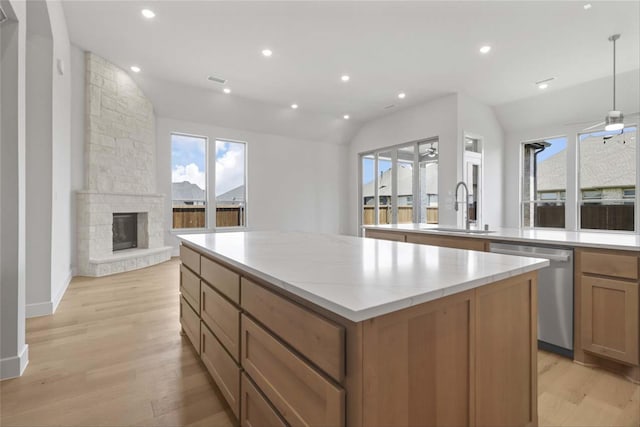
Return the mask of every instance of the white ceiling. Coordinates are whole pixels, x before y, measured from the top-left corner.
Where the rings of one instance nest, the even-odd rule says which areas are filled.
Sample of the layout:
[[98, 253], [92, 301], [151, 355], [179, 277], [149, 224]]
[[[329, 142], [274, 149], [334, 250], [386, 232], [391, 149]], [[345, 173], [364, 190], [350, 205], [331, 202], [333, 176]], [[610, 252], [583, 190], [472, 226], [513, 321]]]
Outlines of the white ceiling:
[[[136, 1], [64, 1], [64, 7], [72, 43], [105, 57], [124, 68], [137, 63], [150, 79], [177, 83], [220, 93], [223, 86], [206, 80], [210, 74], [228, 79], [231, 95], [284, 107], [296, 101], [303, 111], [339, 117], [348, 112], [354, 120], [363, 121], [452, 92], [461, 92], [488, 105], [498, 105], [540, 94], [533, 82], [556, 76], [547, 93], [612, 75], [612, 45], [606, 38], [613, 33], [623, 34], [618, 43], [618, 72], [640, 69], [640, 2], [591, 2], [594, 6], [585, 12], [581, 1], [437, 2], [341, 2], [307, 1], [292, 2]], [[139, 11], [146, 7], [153, 9], [157, 17], [146, 21]], [[487, 55], [479, 55], [478, 48], [489, 43], [494, 49]], [[273, 50], [273, 57], [266, 59], [259, 53], [265, 46]], [[351, 76], [351, 82], [342, 83], [339, 78], [344, 72]], [[405, 100], [396, 99], [400, 91], [408, 93]], [[392, 103], [398, 107], [385, 110]]]

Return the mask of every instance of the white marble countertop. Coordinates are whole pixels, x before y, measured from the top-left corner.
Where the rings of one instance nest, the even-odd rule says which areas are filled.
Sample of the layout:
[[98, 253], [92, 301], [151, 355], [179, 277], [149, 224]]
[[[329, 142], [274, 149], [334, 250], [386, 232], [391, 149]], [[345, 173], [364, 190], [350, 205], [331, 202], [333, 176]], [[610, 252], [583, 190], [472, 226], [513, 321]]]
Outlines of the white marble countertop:
[[422, 233], [427, 234], [486, 239], [500, 241], [508, 241], [576, 247], [588, 247], [606, 249], [640, 251], [640, 234], [634, 233], [592, 231], [594, 232], [578, 231], [569, 231], [554, 229], [491, 228], [492, 233], [473, 234], [445, 231], [435, 231], [434, 228], [446, 226], [420, 224], [387, 224], [383, 225], [367, 225], [362, 227], [366, 229]]
[[546, 260], [495, 254], [348, 236], [275, 231], [271, 232], [240, 232], [179, 235], [180, 240], [199, 249], [214, 258], [225, 262], [352, 321], [358, 322], [381, 315], [545, 267], [550, 263]]

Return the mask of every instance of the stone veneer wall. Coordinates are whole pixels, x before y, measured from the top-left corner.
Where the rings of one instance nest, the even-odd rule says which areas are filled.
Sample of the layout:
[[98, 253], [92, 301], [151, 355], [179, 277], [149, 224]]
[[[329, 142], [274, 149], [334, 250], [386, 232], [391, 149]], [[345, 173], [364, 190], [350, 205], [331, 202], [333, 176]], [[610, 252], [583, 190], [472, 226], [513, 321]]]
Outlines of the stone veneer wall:
[[[166, 261], [171, 255], [171, 247], [164, 246], [163, 195], [155, 194], [155, 119], [152, 104], [126, 72], [93, 53], [87, 52], [85, 56], [86, 69], [85, 136], [85, 190], [77, 193], [78, 274], [82, 275], [101, 276], [140, 268]], [[140, 213], [143, 220], [138, 222], [140, 239], [138, 248], [113, 252], [113, 213]]]
[[86, 71], [86, 130], [85, 141], [86, 189], [99, 192], [114, 193], [147, 194], [155, 192], [155, 120], [152, 104], [127, 73], [93, 53], [87, 51], [85, 55]]

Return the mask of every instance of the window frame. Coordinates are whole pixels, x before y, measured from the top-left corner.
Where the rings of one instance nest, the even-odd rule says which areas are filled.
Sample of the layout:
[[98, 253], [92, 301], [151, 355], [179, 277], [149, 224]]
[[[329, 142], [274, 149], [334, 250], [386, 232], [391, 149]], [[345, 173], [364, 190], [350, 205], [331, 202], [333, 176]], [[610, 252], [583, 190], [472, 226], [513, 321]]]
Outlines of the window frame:
[[[412, 220], [415, 224], [420, 222], [419, 209], [415, 209], [416, 206], [422, 206], [420, 191], [420, 178], [419, 169], [420, 157], [419, 148], [421, 144], [430, 143], [438, 143], [438, 152], [439, 148], [440, 140], [438, 136], [433, 136], [425, 138], [360, 152], [357, 156], [358, 166], [358, 235], [363, 236], [363, 213], [365, 204], [363, 198], [363, 160], [366, 156], [372, 158], [373, 162], [374, 181], [377, 183], [379, 175], [379, 154], [383, 154], [388, 152], [392, 152], [391, 167], [393, 171], [392, 178], [392, 193], [391, 197], [392, 209], [392, 223], [397, 223], [398, 213], [397, 177], [398, 161], [397, 150], [402, 148], [413, 147], [413, 154], [414, 158], [412, 164], [413, 169], [412, 178], [412, 185], [413, 189], [412, 200]], [[378, 185], [374, 184], [374, 225], [379, 225], [379, 214], [380, 198], [378, 189]], [[440, 170], [440, 161], [438, 157], [438, 174]]]
[[[535, 197], [530, 200], [523, 200], [524, 190], [524, 182], [526, 178], [524, 175], [525, 164], [524, 151], [526, 145], [532, 144], [538, 142], [543, 142], [554, 139], [562, 138], [566, 139], [567, 162], [569, 162], [569, 152], [570, 138], [566, 135], [556, 135], [552, 136], [526, 140], [520, 143], [519, 158], [519, 213], [519, 229], [544, 230], [570, 230], [569, 212], [567, 200], [567, 196], [568, 188], [557, 191], [560, 196], [552, 200], [547, 200]], [[558, 205], [564, 205], [565, 211], [565, 217], [564, 219], [565, 227], [541, 227], [535, 226], [535, 220], [532, 220], [534, 226], [524, 226], [524, 211], [527, 205], [548, 204], [551, 203]], [[567, 164], [565, 171], [566, 175], [565, 180], [568, 186], [569, 169]], [[561, 196], [564, 191], [565, 197]]]
[[[595, 199], [585, 199], [582, 197], [581, 182], [581, 176], [580, 153], [581, 145], [580, 136], [604, 131], [604, 128], [590, 130], [587, 132], [577, 132], [575, 140], [576, 145], [575, 152], [576, 176], [576, 203], [577, 205], [575, 222], [576, 226], [576, 231], [608, 233], [635, 234], [640, 233], [640, 213], [638, 208], [640, 205], [640, 194], [637, 190], [634, 198], [607, 199], [603, 198]], [[581, 206], [590, 203], [597, 203], [598, 201], [619, 202], [623, 204], [630, 200], [634, 200], [634, 211], [633, 230], [620, 230], [598, 229], [583, 228], [582, 223]], [[623, 129], [635, 128], [636, 147], [635, 160], [635, 188], [637, 189], [640, 183], [640, 151], [638, 148], [638, 137], [640, 130], [637, 123], [625, 124]], [[604, 190], [600, 189], [601, 193]]]
[[[247, 141], [234, 140], [230, 138], [214, 137], [187, 132], [177, 131], [171, 131], [169, 134], [169, 143], [172, 148], [173, 135], [204, 139], [205, 143], [205, 180], [206, 184], [205, 193], [205, 226], [196, 228], [173, 228], [173, 218], [170, 225], [170, 232], [177, 234], [192, 234], [200, 233], [204, 231], [214, 231], [219, 232], [228, 231], [243, 230], [249, 228], [248, 221], [249, 204], [248, 197], [248, 159], [249, 145]], [[233, 143], [239, 143], [244, 145], [244, 184], [245, 188], [244, 195], [244, 224], [237, 226], [230, 226], [224, 227], [216, 225], [216, 211], [217, 207], [216, 196], [216, 152], [215, 145], [217, 141]], [[173, 214], [173, 191], [171, 191], [171, 214]], [[172, 151], [170, 148], [170, 169], [172, 172]], [[170, 181], [169, 185], [172, 187], [173, 182], [170, 175]], [[211, 144], [214, 144], [213, 149], [211, 149]]]
[[[601, 233], [640, 234], [640, 192], [636, 191], [640, 184], [640, 150], [638, 146], [638, 138], [640, 134], [640, 129], [637, 122], [625, 124], [625, 128], [635, 128], [635, 133], [630, 133], [636, 138], [636, 149], [635, 158], [636, 164], [635, 197], [623, 196], [619, 199], [583, 199], [580, 187], [580, 135], [604, 131], [604, 129], [593, 129], [587, 132], [576, 131], [575, 138], [571, 138], [567, 135], [557, 135], [525, 140], [520, 142], [519, 155], [519, 184], [518, 188], [519, 228], [523, 229], [579, 231]], [[566, 179], [567, 187], [564, 191], [564, 198], [560, 192], [560, 198], [556, 200], [523, 200], [524, 186], [524, 160], [524, 153], [525, 145], [540, 141], [544, 141], [562, 137], [567, 138], [566, 173]], [[632, 199], [634, 203], [634, 230], [584, 229], [581, 223], [581, 206], [585, 203], [597, 203], [603, 201], [617, 201], [621, 203], [629, 203]], [[565, 204], [565, 228], [524, 226], [524, 209], [526, 204], [549, 203]], [[630, 186], [622, 189], [629, 190]]]

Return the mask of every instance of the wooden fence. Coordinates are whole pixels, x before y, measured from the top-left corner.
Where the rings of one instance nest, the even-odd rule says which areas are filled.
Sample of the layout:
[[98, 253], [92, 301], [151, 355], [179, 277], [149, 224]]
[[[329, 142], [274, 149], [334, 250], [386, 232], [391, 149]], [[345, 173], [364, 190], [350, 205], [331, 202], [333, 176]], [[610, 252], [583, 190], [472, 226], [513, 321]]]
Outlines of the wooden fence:
[[[591, 204], [585, 204], [580, 207], [581, 221], [581, 229], [617, 230], [634, 231], [634, 205], [627, 205], [619, 204], [613, 205]], [[548, 227], [565, 228], [565, 205], [535, 206], [535, 227]]]
[[[398, 223], [413, 223], [413, 207], [409, 206], [398, 206]], [[379, 224], [388, 224], [392, 222], [392, 214], [390, 205], [379, 205]], [[363, 219], [363, 225], [371, 225], [375, 223], [375, 206], [364, 206]], [[427, 224], [438, 224], [438, 207], [427, 207], [426, 212]]]
[[[173, 228], [179, 229], [182, 228], [204, 228], [206, 224], [205, 206], [181, 206], [179, 207], [173, 207]], [[244, 224], [244, 210], [241, 206], [221, 207], [216, 207], [216, 227], [230, 227], [239, 226]]]

